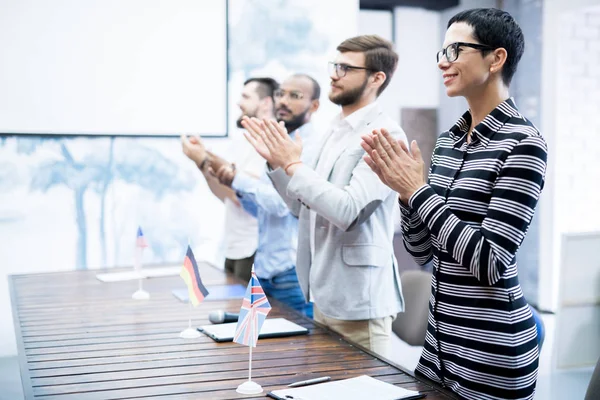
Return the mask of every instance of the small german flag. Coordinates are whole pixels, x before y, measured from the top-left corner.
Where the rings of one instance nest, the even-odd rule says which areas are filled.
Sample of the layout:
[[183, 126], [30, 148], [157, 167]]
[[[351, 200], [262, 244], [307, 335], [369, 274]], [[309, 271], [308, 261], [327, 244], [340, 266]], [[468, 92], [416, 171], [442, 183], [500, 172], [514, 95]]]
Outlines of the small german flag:
[[188, 287], [189, 295], [190, 300], [195, 307], [210, 293], [203, 284], [199, 272], [196, 260], [189, 244], [180, 275], [183, 279]]

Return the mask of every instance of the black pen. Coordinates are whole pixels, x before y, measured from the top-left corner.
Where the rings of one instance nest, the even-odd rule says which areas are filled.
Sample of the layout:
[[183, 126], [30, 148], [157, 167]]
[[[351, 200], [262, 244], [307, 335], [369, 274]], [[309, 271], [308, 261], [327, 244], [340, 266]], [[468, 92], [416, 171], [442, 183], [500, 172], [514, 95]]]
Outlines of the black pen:
[[328, 376], [324, 376], [326, 377], [321, 377], [293, 383], [288, 385], [288, 387], [297, 387], [309, 385], [329, 381], [331, 378]]

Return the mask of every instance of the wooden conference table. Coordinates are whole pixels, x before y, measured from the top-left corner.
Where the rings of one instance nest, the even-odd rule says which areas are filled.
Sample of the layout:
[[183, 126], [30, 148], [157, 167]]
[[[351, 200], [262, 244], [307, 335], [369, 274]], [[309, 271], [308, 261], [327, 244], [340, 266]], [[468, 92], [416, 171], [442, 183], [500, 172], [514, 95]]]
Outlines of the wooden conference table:
[[[137, 288], [137, 280], [105, 283], [96, 278], [97, 271], [74, 271], [54, 273], [9, 276], [9, 282], [22, 382], [26, 399], [157, 399], [212, 399], [265, 398], [268, 391], [281, 388], [293, 382], [327, 375], [336, 380], [365, 374], [408, 389], [426, 392], [428, 400], [455, 398], [450, 393], [428, 381], [413, 376], [399, 367], [343, 340], [337, 335], [274, 301], [268, 318], [284, 317], [309, 329], [309, 335], [261, 340], [253, 352], [252, 378], [265, 389], [262, 395], [244, 396], [236, 393], [235, 388], [248, 378], [248, 347], [232, 343], [217, 343], [206, 336], [186, 340], [179, 338], [179, 332], [188, 326], [189, 308], [172, 294], [171, 290], [186, 287], [179, 276], [145, 279], [144, 287], [152, 296], [146, 301], [132, 300], [131, 295]], [[210, 296], [193, 311], [193, 326], [209, 324], [208, 315], [213, 309], [239, 313], [241, 299], [211, 300]], [[216, 268], [200, 263], [201, 276], [206, 286], [241, 283]]]

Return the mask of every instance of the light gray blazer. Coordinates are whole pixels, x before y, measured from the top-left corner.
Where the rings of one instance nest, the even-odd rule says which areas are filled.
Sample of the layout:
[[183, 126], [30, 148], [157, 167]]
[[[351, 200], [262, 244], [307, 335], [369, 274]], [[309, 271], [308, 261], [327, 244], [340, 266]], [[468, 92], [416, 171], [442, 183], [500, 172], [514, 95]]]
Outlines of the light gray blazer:
[[[396, 259], [394, 255], [392, 242], [394, 233], [393, 211], [397, 204], [397, 194], [383, 184], [362, 158], [366, 152], [360, 146], [361, 136], [378, 128], [385, 128], [396, 138], [406, 140], [406, 136], [398, 124], [385, 115], [378, 106], [369, 111], [359, 127], [342, 143], [332, 148], [335, 153], [324, 170], [329, 171], [327, 180], [314, 171], [321, 155], [315, 156], [313, 165], [300, 165], [291, 178], [280, 168], [269, 172], [270, 178], [293, 214], [299, 218], [299, 233], [296, 270], [301, 287], [306, 299], [312, 291], [313, 300], [321, 312], [328, 317], [345, 320], [356, 320], [380, 318], [396, 314], [404, 309], [404, 305]], [[310, 210], [316, 212], [314, 260], [311, 264], [310, 228]], [[321, 139], [321, 145], [317, 151], [321, 151], [330, 132]]]

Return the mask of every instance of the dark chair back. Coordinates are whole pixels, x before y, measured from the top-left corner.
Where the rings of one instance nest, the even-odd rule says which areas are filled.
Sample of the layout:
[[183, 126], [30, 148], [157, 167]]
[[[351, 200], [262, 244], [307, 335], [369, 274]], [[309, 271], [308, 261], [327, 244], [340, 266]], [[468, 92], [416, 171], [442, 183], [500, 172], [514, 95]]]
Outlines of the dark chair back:
[[600, 357], [597, 362], [587, 389], [585, 399], [583, 400], [596, 400], [600, 399]]
[[402, 288], [405, 304], [405, 311], [398, 314], [392, 325], [393, 332], [402, 340], [410, 345], [417, 346], [423, 346], [427, 327], [429, 308], [429, 302], [431, 291], [431, 282], [432, 274], [421, 270], [410, 270], [401, 274], [401, 280]]

